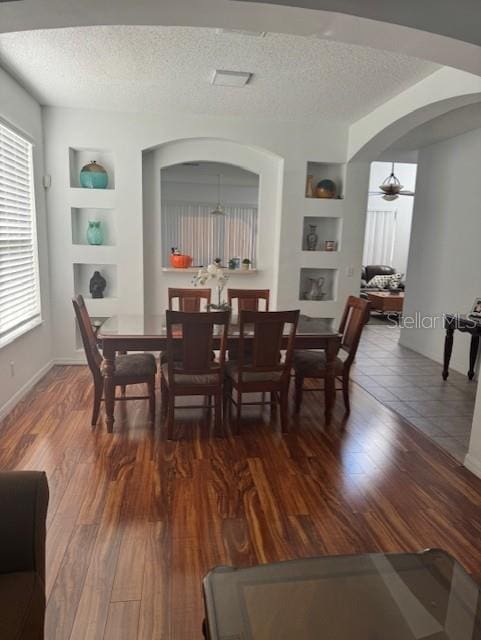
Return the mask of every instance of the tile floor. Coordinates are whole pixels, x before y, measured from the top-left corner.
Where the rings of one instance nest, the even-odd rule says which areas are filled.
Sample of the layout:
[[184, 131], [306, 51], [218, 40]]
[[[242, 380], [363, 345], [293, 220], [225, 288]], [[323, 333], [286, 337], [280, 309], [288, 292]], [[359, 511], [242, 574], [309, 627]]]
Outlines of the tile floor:
[[467, 377], [451, 370], [448, 380], [444, 382], [441, 376], [441, 365], [417, 353], [398, 344], [400, 329], [373, 319], [365, 328], [352, 371], [352, 379], [380, 401], [404, 417], [461, 462], [467, 453], [477, 386], [477, 381], [469, 381]]

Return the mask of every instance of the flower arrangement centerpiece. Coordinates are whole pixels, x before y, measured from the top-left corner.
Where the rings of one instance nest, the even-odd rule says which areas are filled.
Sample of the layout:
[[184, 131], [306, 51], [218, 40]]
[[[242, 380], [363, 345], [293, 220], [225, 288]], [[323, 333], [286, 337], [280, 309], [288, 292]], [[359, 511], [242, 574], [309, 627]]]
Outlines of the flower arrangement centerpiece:
[[206, 267], [202, 267], [194, 277], [192, 281], [194, 286], [204, 286], [207, 282], [211, 281], [215, 284], [217, 291], [217, 303], [211, 303], [206, 307], [210, 310], [223, 311], [230, 310], [228, 303], [222, 299], [222, 294], [228, 280], [228, 275], [220, 265], [220, 260], [217, 259]]

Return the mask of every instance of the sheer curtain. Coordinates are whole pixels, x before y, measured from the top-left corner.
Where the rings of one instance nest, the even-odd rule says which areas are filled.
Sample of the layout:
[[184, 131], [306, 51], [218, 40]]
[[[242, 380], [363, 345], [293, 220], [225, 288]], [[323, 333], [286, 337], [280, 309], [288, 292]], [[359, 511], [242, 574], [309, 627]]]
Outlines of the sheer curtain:
[[388, 265], [392, 265], [395, 239], [397, 211], [368, 210], [367, 214], [363, 256], [363, 265], [371, 265], [375, 264]]
[[228, 259], [237, 257], [248, 258], [255, 264], [256, 241], [257, 235], [257, 208], [249, 205], [225, 205], [225, 215], [212, 215], [212, 211], [215, 207], [215, 203], [199, 204], [163, 201], [162, 206], [162, 222], [161, 226], [163, 266], [170, 267], [169, 258], [172, 247], [178, 247], [180, 251], [193, 257], [193, 266], [207, 265], [216, 258], [221, 258], [223, 264], [227, 266]]

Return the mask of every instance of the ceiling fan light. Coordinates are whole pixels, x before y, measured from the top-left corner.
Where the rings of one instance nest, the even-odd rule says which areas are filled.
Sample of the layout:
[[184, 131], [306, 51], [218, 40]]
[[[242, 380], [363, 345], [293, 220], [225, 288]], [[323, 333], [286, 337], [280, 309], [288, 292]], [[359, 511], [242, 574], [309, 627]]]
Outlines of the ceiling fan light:
[[216, 206], [214, 210], [211, 211], [211, 215], [225, 215], [225, 210], [221, 203], [219, 201]]
[[399, 196], [399, 194], [392, 194], [386, 193], [381, 197], [386, 201], [392, 201], [396, 200]]

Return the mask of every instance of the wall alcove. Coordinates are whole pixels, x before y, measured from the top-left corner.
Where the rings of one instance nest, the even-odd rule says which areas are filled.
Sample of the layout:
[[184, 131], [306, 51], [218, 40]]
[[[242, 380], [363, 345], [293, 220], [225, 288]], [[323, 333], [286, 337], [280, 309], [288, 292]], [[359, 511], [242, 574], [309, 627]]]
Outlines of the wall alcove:
[[227, 140], [211, 138], [196, 138], [172, 141], [144, 151], [142, 161], [143, 185], [143, 209], [144, 305], [146, 313], [160, 313], [167, 306], [167, 290], [168, 286], [191, 287], [192, 273], [181, 270], [175, 272], [165, 271], [166, 258], [162, 251], [162, 222], [161, 218], [162, 200], [161, 172], [169, 167], [195, 163], [220, 163], [241, 169], [258, 176], [258, 192], [256, 254], [256, 270], [248, 279], [240, 278], [241, 272], [230, 272], [229, 286], [237, 287], [270, 288], [272, 298], [272, 308], [275, 308], [278, 287], [277, 276], [279, 253], [283, 174], [283, 159], [269, 151]]

